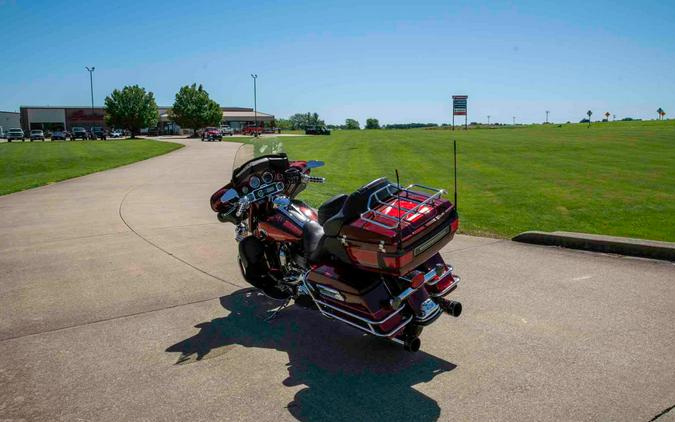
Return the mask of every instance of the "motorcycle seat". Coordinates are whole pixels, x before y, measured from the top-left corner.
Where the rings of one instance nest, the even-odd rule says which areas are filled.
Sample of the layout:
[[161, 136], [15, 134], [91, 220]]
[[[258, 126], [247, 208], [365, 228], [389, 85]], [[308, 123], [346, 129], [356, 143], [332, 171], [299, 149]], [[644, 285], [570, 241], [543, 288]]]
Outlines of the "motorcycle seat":
[[319, 224], [323, 226], [326, 221], [338, 213], [342, 208], [344, 204], [348, 197], [348, 195], [344, 194], [340, 194], [333, 197], [326, 201], [319, 207], [317, 212], [318, 216], [318, 220]]
[[303, 247], [305, 260], [308, 262], [313, 262], [318, 261], [325, 251], [323, 250], [324, 240], [324, 231], [321, 225], [314, 221], [307, 221], [303, 227]]
[[[367, 210], [368, 202], [371, 194], [390, 183], [386, 178], [382, 177], [374, 180], [358, 189], [352, 193], [345, 199], [340, 211], [329, 218], [322, 224], [324, 231], [327, 236], [337, 236], [344, 224], [352, 221], [359, 217], [359, 215]], [[338, 199], [336, 196], [327, 202]], [[384, 200], [384, 194], [379, 199]]]

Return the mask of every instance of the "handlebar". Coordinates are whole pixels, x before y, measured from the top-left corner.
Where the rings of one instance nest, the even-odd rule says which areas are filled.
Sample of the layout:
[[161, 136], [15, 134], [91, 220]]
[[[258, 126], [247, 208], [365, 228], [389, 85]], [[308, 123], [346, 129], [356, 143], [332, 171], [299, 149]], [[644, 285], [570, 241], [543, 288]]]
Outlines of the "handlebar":
[[243, 214], [244, 211], [248, 208], [249, 204], [249, 202], [245, 200], [244, 201], [243, 197], [239, 204], [236, 212], [236, 216], [239, 217]]
[[325, 178], [321, 177], [317, 177], [306, 175], [303, 174], [302, 177], [303, 182], [310, 183], [325, 183]]

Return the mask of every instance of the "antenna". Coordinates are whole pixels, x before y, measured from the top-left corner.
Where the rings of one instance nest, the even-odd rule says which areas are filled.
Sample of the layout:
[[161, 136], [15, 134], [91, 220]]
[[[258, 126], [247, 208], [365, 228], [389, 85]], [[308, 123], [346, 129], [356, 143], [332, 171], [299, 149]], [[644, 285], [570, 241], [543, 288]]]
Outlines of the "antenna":
[[398, 216], [398, 239], [399, 237], [398, 248], [402, 248], [402, 244], [401, 223], [401, 210], [400, 195], [401, 187], [399, 179], [399, 174], [397, 169], [395, 169], [397, 185], [397, 194]]
[[454, 181], [454, 200], [455, 210], [458, 210], [457, 193], [457, 147], [456, 140], [453, 140], [453, 157], [454, 163], [453, 167], [454, 177], [453, 175]]

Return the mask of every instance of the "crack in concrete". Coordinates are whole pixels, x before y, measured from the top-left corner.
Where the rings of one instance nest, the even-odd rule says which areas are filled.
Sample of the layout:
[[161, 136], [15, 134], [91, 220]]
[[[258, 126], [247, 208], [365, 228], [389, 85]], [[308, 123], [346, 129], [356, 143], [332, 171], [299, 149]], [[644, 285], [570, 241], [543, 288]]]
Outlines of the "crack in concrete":
[[136, 235], [147, 243], [171, 257], [197, 271], [205, 275], [237, 288], [244, 288], [247, 286], [242, 286], [229, 281], [210, 273], [209, 272], [198, 267], [179, 257], [148, 239], [138, 232], [128, 223], [124, 217], [122, 209], [125, 202], [128, 196], [137, 186], [132, 186], [125, 194], [120, 203], [118, 210], [119, 217], [126, 226]]
[[674, 405], [667, 408], [660, 413], [653, 417], [649, 422], [652, 422], [667, 414], [669, 412], [675, 408], [675, 405]]

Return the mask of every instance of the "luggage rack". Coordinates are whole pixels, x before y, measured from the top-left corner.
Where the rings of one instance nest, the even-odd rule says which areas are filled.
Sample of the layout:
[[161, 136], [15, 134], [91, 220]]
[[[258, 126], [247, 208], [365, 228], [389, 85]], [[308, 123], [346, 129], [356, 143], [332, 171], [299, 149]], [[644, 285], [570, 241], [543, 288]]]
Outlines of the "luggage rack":
[[[416, 184], [412, 184], [404, 188], [399, 185], [389, 183], [371, 194], [368, 199], [366, 211], [360, 214], [360, 218], [368, 222], [387, 229], [394, 229], [398, 227], [400, 222], [405, 221], [407, 217], [415, 213], [422, 207], [429, 204], [434, 200], [440, 198], [443, 194], [448, 193], [443, 189], [438, 189]], [[410, 209], [406, 209], [405, 212], [398, 217], [391, 216], [376, 210], [375, 207], [382, 205], [385, 206], [393, 206], [385, 201], [380, 197], [386, 195], [386, 200], [397, 195], [400, 197], [400, 192], [406, 192], [404, 200], [418, 204]], [[411, 198], [409, 194], [428, 196], [425, 200], [421, 201]], [[391, 221], [391, 224], [375, 220], [375, 216]], [[411, 188], [415, 188], [429, 191], [429, 194], [421, 192], [410, 190]]]

